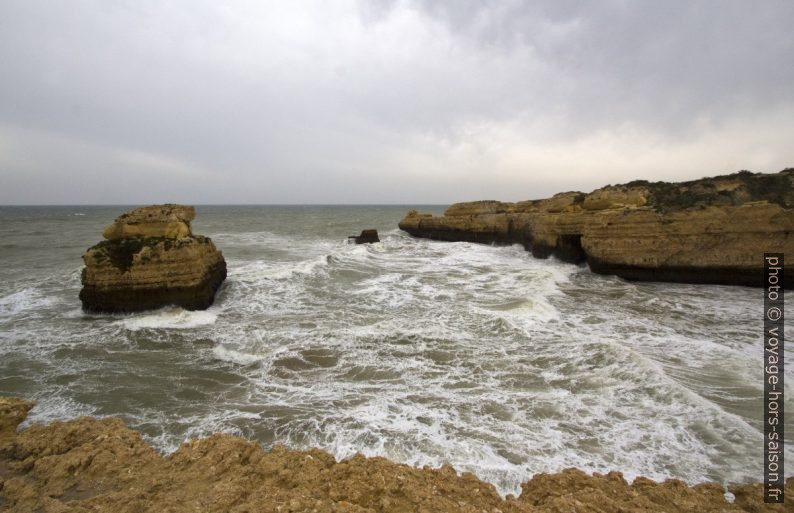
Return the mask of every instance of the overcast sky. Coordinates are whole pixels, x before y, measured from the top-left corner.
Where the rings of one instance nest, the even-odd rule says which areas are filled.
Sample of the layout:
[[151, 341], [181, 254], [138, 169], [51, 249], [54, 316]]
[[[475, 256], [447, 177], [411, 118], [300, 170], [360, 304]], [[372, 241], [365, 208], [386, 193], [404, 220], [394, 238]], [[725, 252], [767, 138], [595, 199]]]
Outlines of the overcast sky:
[[794, 165], [794, 4], [791, 0], [635, 1], [624, 0], [572, 1], [327, 1], [0, 0], [0, 204], [285, 203], [445, 203], [476, 199], [518, 200], [542, 197], [564, 190], [585, 190], [634, 179], [679, 180], [738, 171], [775, 172]]

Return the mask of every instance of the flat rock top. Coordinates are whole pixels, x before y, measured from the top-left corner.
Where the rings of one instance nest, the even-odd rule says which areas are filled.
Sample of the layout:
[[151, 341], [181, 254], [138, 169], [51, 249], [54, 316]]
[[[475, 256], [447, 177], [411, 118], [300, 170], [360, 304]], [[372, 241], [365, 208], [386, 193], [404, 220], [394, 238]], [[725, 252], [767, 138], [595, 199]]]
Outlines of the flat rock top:
[[143, 207], [132, 210], [118, 217], [114, 222], [129, 224], [156, 223], [171, 222], [175, 221], [190, 222], [195, 218], [195, 209], [193, 206], [174, 204], [163, 204]]
[[181, 238], [191, 235], [190, 223], [195, 217], [195, 209], [191, 206], [172, 204], [162, 204], [143, 207], [132, 210], [119, 216], [112, 224], [105, 228], [103, 235], [107, 240], [115, 240], [131, 238], [154, 237]]

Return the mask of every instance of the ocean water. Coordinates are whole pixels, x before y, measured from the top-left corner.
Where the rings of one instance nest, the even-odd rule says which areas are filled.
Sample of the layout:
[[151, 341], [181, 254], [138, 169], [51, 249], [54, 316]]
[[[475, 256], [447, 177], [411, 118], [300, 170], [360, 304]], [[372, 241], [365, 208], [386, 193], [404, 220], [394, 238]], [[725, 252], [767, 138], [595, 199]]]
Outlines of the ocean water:
[[[210, 236], [225, 256], [230, 274], [210, 309], [193, 313], [175, 307], [129, 315], [83, 314], [78, 298], [83, 251], [101, 239], [101, 230], [127, 207], [0, 207], [0, 395], [18, 395], [37, 401], [25, 425], [86, 415], [119, 416], [162, 452], [171, 452], [184, 440], [221, 431], [249, 437], [267, 447], [279, 442], [293, 448], [320, 447], [343, 459], [358, 452], [419, 466], [449, 463], [496, 485], [501, 493], [518, 493], [519, 484], [539, 472], [554, 472], [573, 466], [589, 471], [621, 470], [627, 477], [680, 478], [688, 482], [762, 481], [762, 293], [756, 288], [630, 282], [590, 273], [586, 267], [533, 258], [519, 246], [502, 247], [415, 239], [396, 228], [409, 206], [234, 206], [198, 206], [194, 232]], [[382, 242], [374, 245], [347, 245], [345, 238], [365, 228], [378, 228]], [[786, 417], [787, 459], [794, 462], [794, 426], [791, 414]], [[794, 360], [787, 358], [786, 404], [791, 412]], [[440, 213], [441, 206], [420, 209]]]

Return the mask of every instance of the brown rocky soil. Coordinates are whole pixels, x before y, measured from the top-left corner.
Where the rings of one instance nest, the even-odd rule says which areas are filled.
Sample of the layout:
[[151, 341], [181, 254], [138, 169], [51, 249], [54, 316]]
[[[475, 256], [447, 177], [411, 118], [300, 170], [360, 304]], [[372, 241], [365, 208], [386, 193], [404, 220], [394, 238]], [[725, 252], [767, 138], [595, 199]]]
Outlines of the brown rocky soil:
[[[761, 484], [747, 484], [728, 487], [736, 497], [735, 503], [725, 502], [723, 486], [710, 483], [689, 487], [677, 479], [658, 483], [641, 477], [629, 485], [618, 472], [589, 475], [572, 468], [556, 474], [540, 474], [524, 484], [520, 497], [502, 499], [492, 486], [467, 473], [459, 475], [450, 467], [417, 469], [380, 458], [357, 457], [339, 462], [322, 450], [296, 451], [277, 446], [270, 451], [239, 437], [221, 434], [183, 444], [175, 453], [162, 457], [117, 418], [84, 418], [45, 425], [34, 425], [17, 434], [16, 429], [32, 405], [16, 398], [0, 398], [0, 511], [19, 513], [109, 512], [116, 513], [162, 512], [358, 512], [574, 512], [578, 513], [637, 512], [792, 512], [791, 506], [763, 504]], [[789, 478], [785, 491], [794, 498], [794, 479]]]

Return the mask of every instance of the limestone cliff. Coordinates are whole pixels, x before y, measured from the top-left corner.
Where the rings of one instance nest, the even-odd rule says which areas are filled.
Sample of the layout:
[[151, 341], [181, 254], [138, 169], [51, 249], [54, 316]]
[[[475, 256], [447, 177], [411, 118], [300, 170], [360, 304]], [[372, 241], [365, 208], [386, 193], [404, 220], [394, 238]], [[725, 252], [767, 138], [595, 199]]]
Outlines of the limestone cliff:
[[[0, 439], [0, 510], [12, 513], [47, 512], [137, 513], [142, 512], [317, 512], [360, 513], [389, 512], [535, 513], [556, 512], [601, 513], [634, 512], [654, 513], [787, 512], [784, 504], [763, 504], [761, 483], [728, 486], [735, 498], [733, 504], [725, 501], [723, 485], [708, 482], [691, 487], [675, 479], [659, 483], [641, 477], [629, 484], [619, 472], [589, 475], [573, 468], [554, 474], [540, 474], [523, 484], [521, 496], [502, 499], [491, 485], [469, 473], [457, 474], [451, 466], [414, 468], [379, 458], [354, 457], [341, 463], [322, 450], [295, 451], [278, 446], [269, 451], [239, 437], [222, 434], [186, 442], [174, 453], [163, 457], [144, 442], [140, 435], [115, 418], [96, 419], [87, 417], [45, 425], [34, 425], [19, 433], [15, 429], [31, 405], [18, 399], [0, 397], [0, 430], [10, 436]], [[787, 479], [785, 494], [794, 496], [794, 478]]]
[[204, 309], [211, 305], [216, 291], [226, 276], [226, 261], [209, 238], [192, 234], [190, 224], [195, 215], [193, 207], [169, 204], [143, 207], [121, 215], [103, 233], [105, 240], [88, 249], [83, 258], [85, 265], [82, 275], [83, 287], [79, 295], [84, 309], [93, 311], [126, 312], [156, 308], [171, 304], [190, 309]]
[[[576, 192], [561, 193], [547, 199], [510, 203], [483, 201], [453, 204], [441, 217], [410, 211], [399, 224], [400, 228], [415, 236], [441, 240], [510, 244], [521, 243], [538, 258], [553, 256], [574, 263], [586, 261], [593, 272], [616, 275], [633, 280], [666, 281], [760, 286], [763, 282], [763, 254], [775, 252], [794, 254], [794, 168], [775, 174], [755, 174], [745, 171], [729, 175], [678, 183], [636, 181], [623, 185], [607, 186], [587, 194]], [[789, 258], [784, 269], [786, 288], [794, 287], [794, 259]]]

